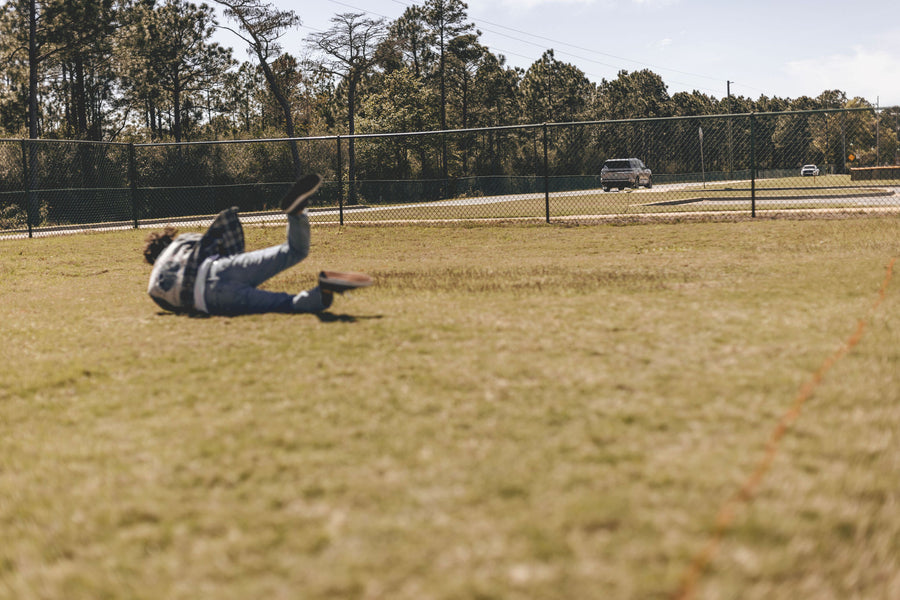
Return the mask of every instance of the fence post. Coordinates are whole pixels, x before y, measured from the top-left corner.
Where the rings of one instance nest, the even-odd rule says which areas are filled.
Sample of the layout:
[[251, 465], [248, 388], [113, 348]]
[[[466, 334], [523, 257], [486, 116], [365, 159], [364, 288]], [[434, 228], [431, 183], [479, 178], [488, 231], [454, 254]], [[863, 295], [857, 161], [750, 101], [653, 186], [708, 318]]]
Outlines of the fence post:
[[750, 112], [750, 163], [751, 185], [751, 217], [756, 218], [756, 192], [755, 188], [756, 172], [755, 139], [755, 113]]
[[344, 197], [343, 190], [342, 169], [341, 135], [336, 135], [337, 161], [337, 177], [339, 192], [338, 196], [339, 204], [339, 218], [340, 226], [344, 225], [343, 203]]
[[544, 174], [545, 209], [545, 220], [548, 224], [550, 221], [550, 211], [549, 188], [549, 171], [548, 148], [548, 126], [546, 122], [543, 124], [543, 128]]
[[128, 175], [130, 187], [130, 196], [134, 229], [139, 229], [139, 215], [137, 201], [137, 175], [134, 142], [128, 143]]
[[841, 124], [842, 152], [842, 161], [841, 174], [845, 174], [848, 172], [846, 163], [847, 159], [846, 140], [845, 122], [847, 113], [846, 110], [841, 110]]
[[31, 181], [28, 154], [28, 143], [24, 138], [21, 142], [24, 196], [25, 204], [26, 219], [28, 231], [28, 237], [32, 239], [33, 235], [32, 225], [33, 219], [32, 212]]

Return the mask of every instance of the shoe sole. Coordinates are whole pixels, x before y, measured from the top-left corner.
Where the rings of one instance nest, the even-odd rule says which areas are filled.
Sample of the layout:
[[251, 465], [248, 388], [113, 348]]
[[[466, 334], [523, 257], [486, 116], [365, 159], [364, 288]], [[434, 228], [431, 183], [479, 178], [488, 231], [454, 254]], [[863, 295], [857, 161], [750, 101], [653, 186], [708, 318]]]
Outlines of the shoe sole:
[[338, 293], [354, 289], [370, 286], [375, 282], [370, 276], [362, 273], [334, 272], [330, 271], [322, 271], [319, 276], [319, 285], [326, 290]]
[[322, 178], [317, 174], [311, 174], [298, 179], [283, 197], [280, 203], [282, 211], [288, 214], [293, 214], [301, 210], [306, 207], [307, 201], [318, 189], [322, 182]]

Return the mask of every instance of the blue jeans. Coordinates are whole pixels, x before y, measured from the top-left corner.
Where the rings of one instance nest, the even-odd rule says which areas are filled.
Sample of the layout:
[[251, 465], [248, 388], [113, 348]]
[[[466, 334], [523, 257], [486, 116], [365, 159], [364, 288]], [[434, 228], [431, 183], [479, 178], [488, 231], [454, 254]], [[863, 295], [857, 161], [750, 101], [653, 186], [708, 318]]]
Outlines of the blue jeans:
[[327, 306], [318, 287], [295, 295], [256, 289], [264, 282], [284, 270], [298, 263], [308, 256], [310, 245], [310, 228], [307, 214], [288, 215], [287, 241], [280, 245], [217, 259], [211, 266], [206, 282], [205, 298], [209, 314], [220, 315], [232, 315], [274, 312], [318, 312], [324, 310]]

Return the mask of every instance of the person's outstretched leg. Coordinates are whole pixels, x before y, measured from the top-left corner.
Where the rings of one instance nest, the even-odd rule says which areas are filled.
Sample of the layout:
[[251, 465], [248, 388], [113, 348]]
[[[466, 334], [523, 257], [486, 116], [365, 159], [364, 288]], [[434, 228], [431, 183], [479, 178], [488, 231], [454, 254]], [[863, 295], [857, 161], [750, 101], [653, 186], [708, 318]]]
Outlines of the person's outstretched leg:
[[372, 278], [365, 274], [324, 271], [319, 274], [319, 286], [295, 295], [256, 289], [263, 282], [307, 257], [310, 249], [310, 227], [306, 208], [309, 199], [323, 182], [319, 175], [313, 174], [298, 179], [281, 200], [281, 208], [288, 214], [287, 241], [281, 245], [219, 259], [212, 265], [207, 281], [206, 298], [207, 306], [212, 314], [241, 314], [271, 312], [319, 312], [329, 307], [335, 294], [372, 284]]
[[271, 277], [298, 263], [308, 256], [310, 245], [310, 228], [307, 213], [288, 214], [287, 239], [284, 244], [218, 259], [211, 267], [207, 282], [207, 306], [212, 314], [238, 314], [272, 312], [316, 312], [326, 309], [329, 298], [324, 299], [318, 287], [296, 295], [255, 289]]
[[310, 228], [307, 215], [302, 213], [297, 215], [288, 215], [287, 241], [283, 244], [222, 258], [213, 263], [209, 279], [226, 279], [233, 283], [256, 287], [282, 271], [298, 263], [307, 257], [310, 249]]
[[333, 297], [328, 294], [323, 294], [319, 287], [293, 295], [281, 292], [273, 292], [245, 286], [238, 286], [220, 281], [215, 285], [207, 285], [206, 301], [210, 314], [227, 315], [255, 314], [272, 312], [283, 313], [308, 313], [321, 312], [329, 307]]
[[306, 207], [310, 197], [315, 194], [323, 181], [319, 174], [309, 174], [298, 179], [280, 200], [280, 207], [287, 215], [287, 239], [285, 244], [223, 258], [216, 262], [210, 274], [211, 278], [226, 279], [233, 284], [255, 287], [284, 270], [298, 263], [308, 256], [310, 245], [310, 227]]

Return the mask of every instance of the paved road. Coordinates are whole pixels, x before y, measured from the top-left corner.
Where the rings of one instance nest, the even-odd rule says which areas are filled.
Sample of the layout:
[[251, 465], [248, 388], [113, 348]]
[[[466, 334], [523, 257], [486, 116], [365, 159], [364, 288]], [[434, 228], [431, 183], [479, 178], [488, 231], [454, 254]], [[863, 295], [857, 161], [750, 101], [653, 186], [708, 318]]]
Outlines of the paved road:
[[[756, 198], [757, 207], [775, 206], [782, 207], [794, 203], [830, 205], [838, 201], [844, 204], [873, 207], [900, 207], [900, 185], [884, 188], [892, 193], [888, 195], [879, 194], [844, 197], [838, 196], [810, 196], [802, 198]], [[344, 216], [395, 210], [406, 208], [468, 206], [486, 205], [525, 200], [544, 200], [544, 193], [514, 194], [443, 200], [421, 203], [363, 207], [344, 210]], [[645, 188], [616, 192], [604, 192], [598, 189], [550, 193], [552, 198], [568, 198], [606, 196], [613, 198], [615, 194], [640, 195], [649, 193], [682, 192], [694, 189], [702, 190], [703, 183], [675, 183], [671, 184], [658, 184], [649, 190]], [[34, 229], [34, 238], [76, 233], [133, 229], [131, 223], [105, 224]], [[693, 208], [734, 208], [735, 203], [750, 203], [749, 192], [746, 197], [731, 199], [717, 199], [677, 200], [670, 203]], [[285, 218], [281, 213], [249, 213], [244, 215], [254, 223], [268, 223], [277, 224], [283, 222]], [[193, 219], [172, 219], [173, 223], [183, 227], [206, 227], [211, 221], [211, 217]], [[6, 233], [0, 232], [0, 240], [27, 238], [27, 232], [17, 231]], [[315, 216], [340, 216], [337, 209], [313, 210]], [[712, 184], [717, 186], [747, 184], [747, 181], [719, 181]], [[141, 229], [157, 229], [163, 225], [158, 222], [140, 224]], [[665, 206], [665, 200], [649, 202], [643, 206]], [[766, 188], [757, 188], [762, 192]]]
[[[615, 194], [636, 194], [676, 192], [689, 191], [693, 189], [702, 190], [705, 184], [700, 183], [679, 183], [654, 185], [651, 189], [642, 188], [616, 192], [604, 192], [599, 189], [558, 192], [550, 193], [552, 199], [592, 196], [600, 195], [614, 197]], [[832, 195], [814, 196], [794, 199], [799, 202], [827, 204], [836, 200], [853, 203], [862, 206], [872, 205], [879, 206], [900, 204], [900, 186], [880, 188], [892, 191], [893, 195], [878, 194], [846, 197]], [[525, 200], [544, 200], [545, 193], [532, 193], [530, 194], [515, 194], [453, 199], [414, 204], [415, 207], [474, 206]], [[690, 204], [702, 206], [710, 205], [733, 206], [735, 202], [750, 202], [749, 188], [745, 197], [731, 199], [717, 199], [707, 200], [701, 199]], [[363, 212], [370, 211], [375, 212], [411, 207], [407, 204], [401, 205], [380, 206], [357, 209]], [[769, 199], [757, 197], [757, 203], [780, 204], [791, 201], [791, 198], [775, 198]], [[749, 184], [748, 180], [736, 181], [718, 181], [713, 185], [720, 186]], [[760, 194], [766, 190], [758, 186], [757, 190]]]

